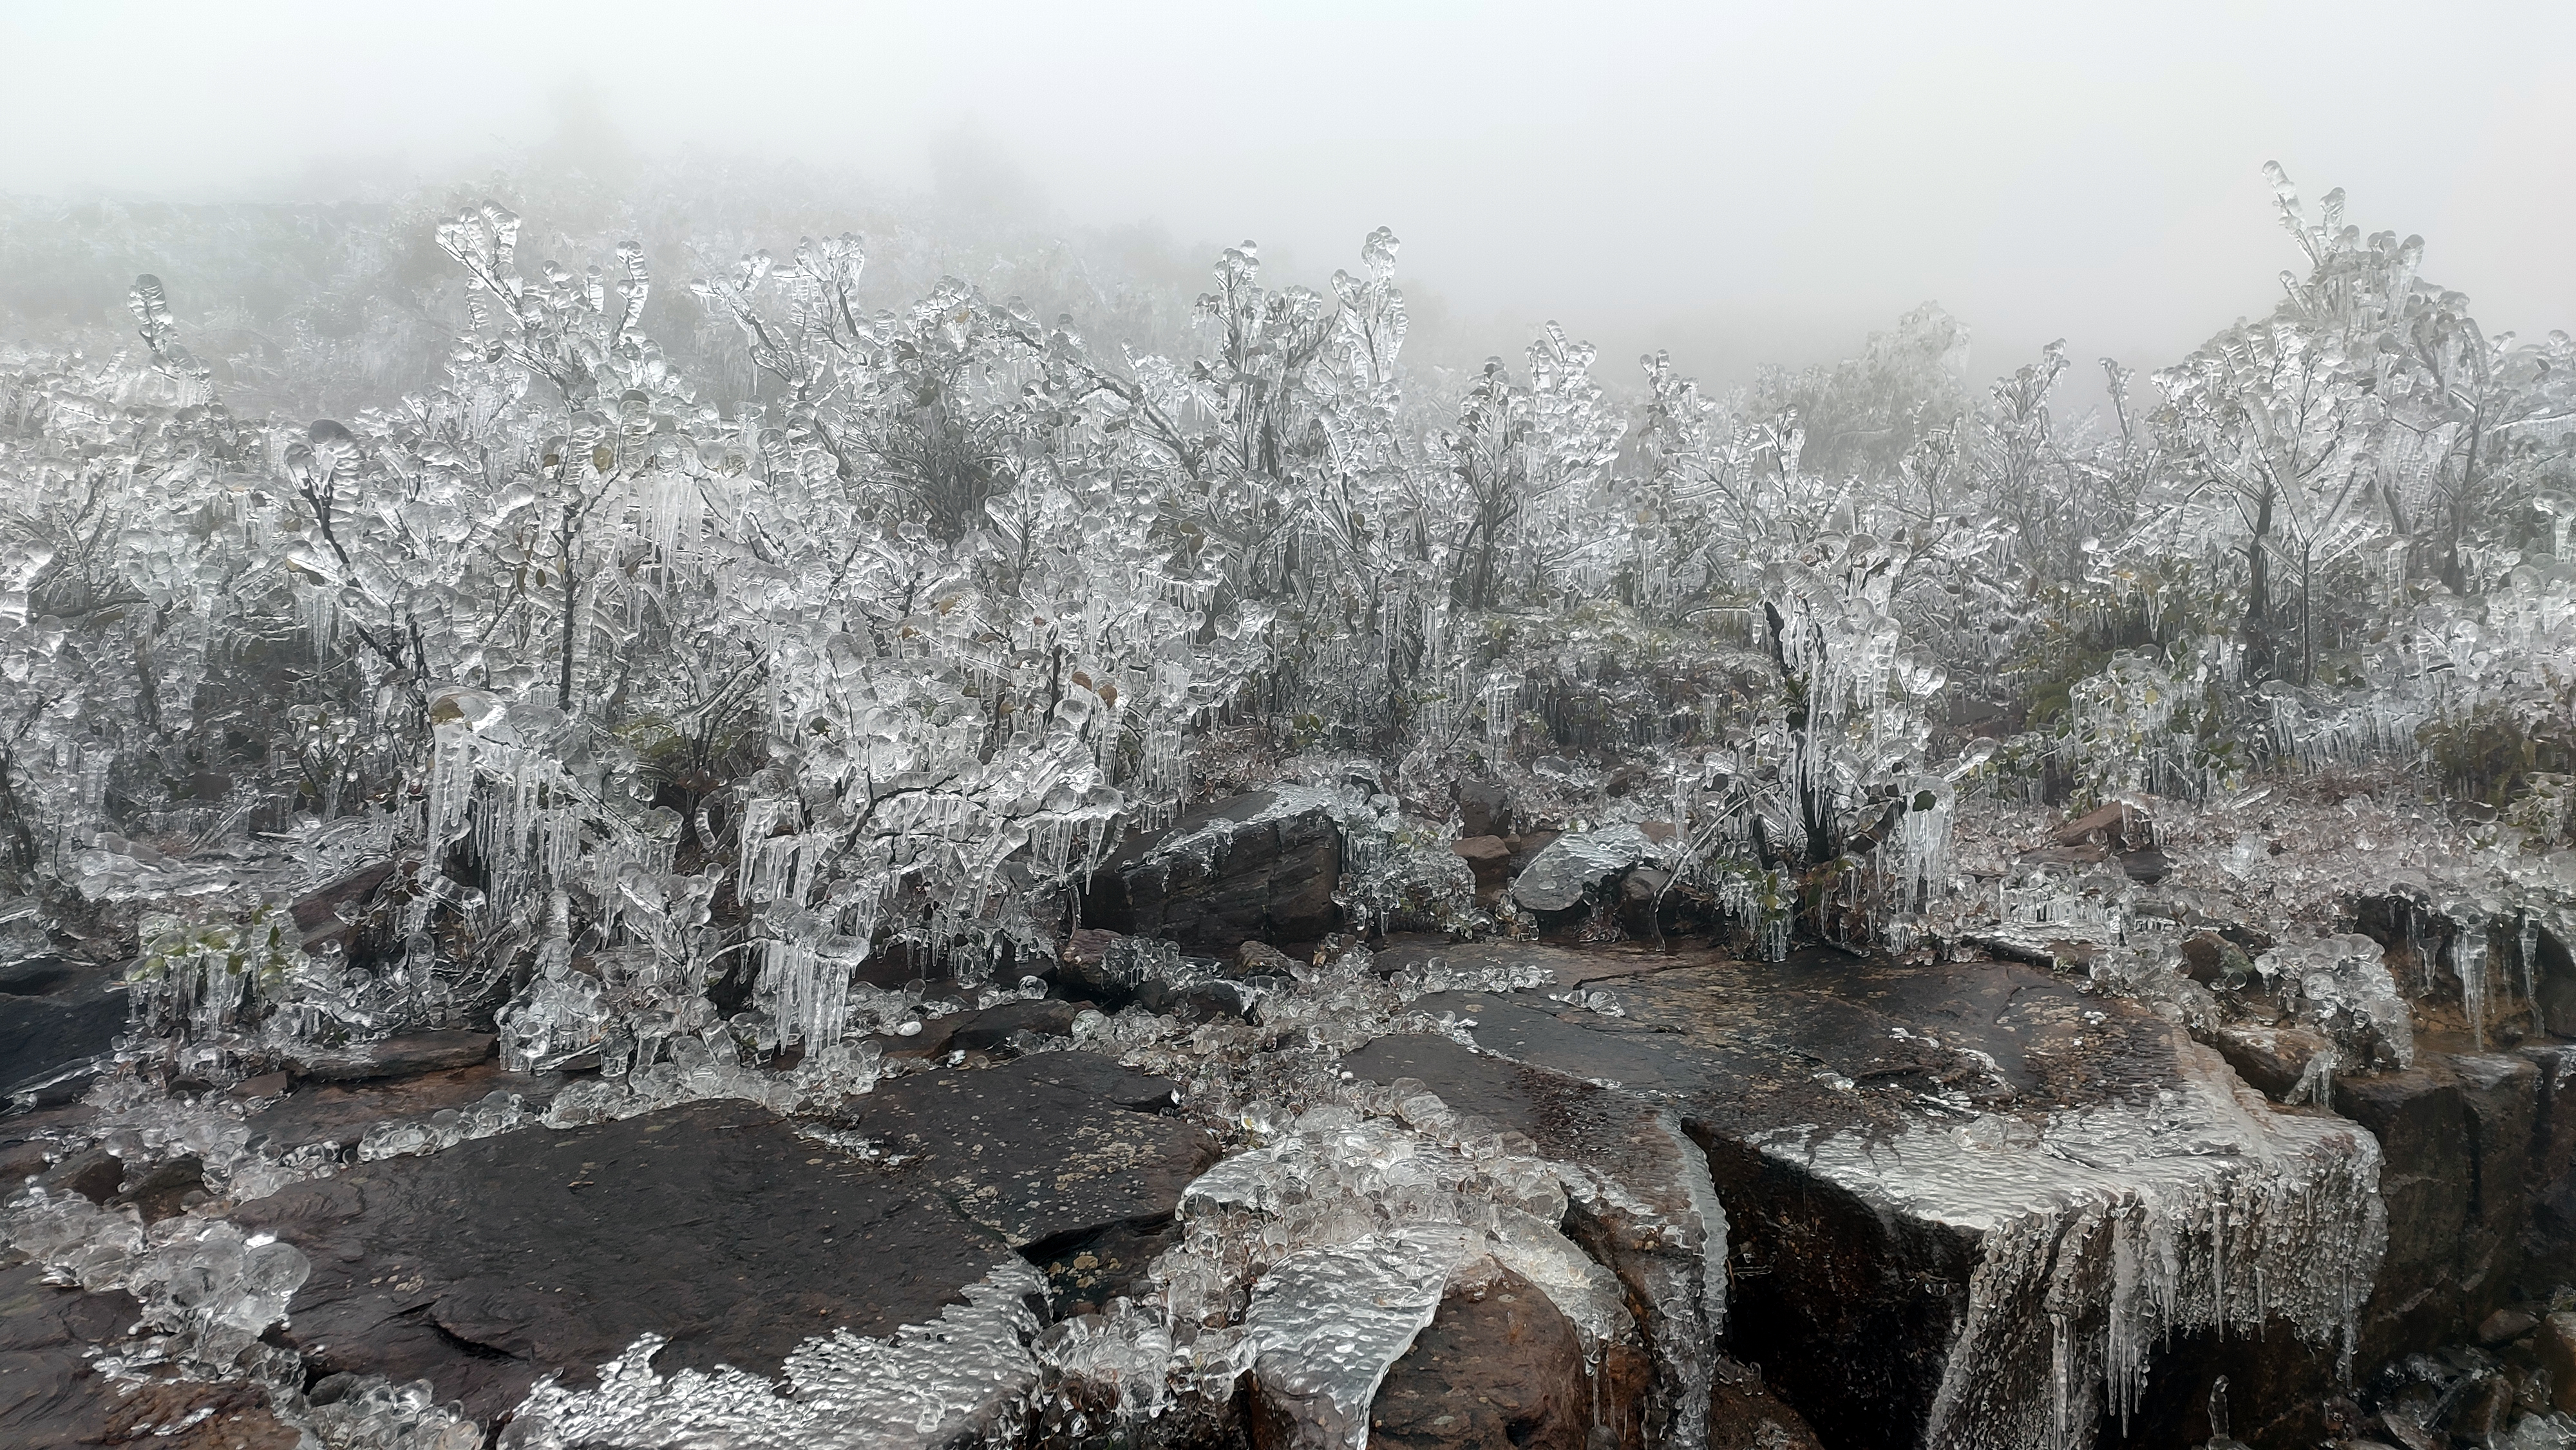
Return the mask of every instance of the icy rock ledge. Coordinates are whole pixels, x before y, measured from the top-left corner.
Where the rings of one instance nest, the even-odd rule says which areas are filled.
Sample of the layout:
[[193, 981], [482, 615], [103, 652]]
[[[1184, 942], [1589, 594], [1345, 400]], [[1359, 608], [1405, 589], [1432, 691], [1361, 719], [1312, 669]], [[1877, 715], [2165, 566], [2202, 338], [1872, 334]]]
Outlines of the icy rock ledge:
[[498, 1441], [501, 1450], [598, 1450], [686, 1445], [708, 1450], [786, 1445], [900, 1450], [1012, 1439], [1040, 1377], [1028, 1345], [1039, 1325], [1028, 1301], [1044, 1294], [1045, 1281], [1016, 1255], [964, 1290], [966, 1304], [949, 1306], [931, 1325], [908, 1325], [882, 1340], [841, 1331], [808, 1339], [785, 1361], [785, 1386], [728, 1367], [658, 1376], [650, 1365], [665, 1340], [648, 1334], [602, 1368], [598, 1388], [571, 1392], [549, 1379], [534, 1388]]
[[2334, 1344], [2348, 1372], [2358, 1314], [2387, 1243], [2377, 1140], [2345, 1120], [2274, 1113], [2205, 1046], [2181, 1042], [2182, 1077], [2152, 1103], [2119, 1103], [2058, 1115], [2036, 1132], [1991, 1116], [1948, 1130], [1919, 1125], [1888, 1141], [1848, 1131], [1821, 1138], [1789, 1131], [1771, 1136], [1762, 1152], [1904, 1215], [1977, 1234], [1980, 1252], [1922, 1443], [1937, 1450], [2089, 1450], [2105, 1409], [2123, 1417], [2135, 1408], [2156, 1349], [2172, 1335], [2202, 1329], [2252, 1340], [2279, 1319], [2310, 1343]]

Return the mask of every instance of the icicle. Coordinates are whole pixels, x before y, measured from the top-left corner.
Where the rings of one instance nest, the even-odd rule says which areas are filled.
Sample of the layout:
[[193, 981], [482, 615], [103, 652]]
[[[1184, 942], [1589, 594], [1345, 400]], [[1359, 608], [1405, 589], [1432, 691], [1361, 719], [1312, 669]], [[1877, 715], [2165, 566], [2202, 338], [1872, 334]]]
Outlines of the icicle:
[[2454, 970], [2461, 986], [2463, 1007], [2471, 1031], [2474, 1051], [2484, 1053], [2484, 1023], [2486, 1003], [2486, 928], [2482, 919], [2473, 924], [2463, 920], [2452, 944]]

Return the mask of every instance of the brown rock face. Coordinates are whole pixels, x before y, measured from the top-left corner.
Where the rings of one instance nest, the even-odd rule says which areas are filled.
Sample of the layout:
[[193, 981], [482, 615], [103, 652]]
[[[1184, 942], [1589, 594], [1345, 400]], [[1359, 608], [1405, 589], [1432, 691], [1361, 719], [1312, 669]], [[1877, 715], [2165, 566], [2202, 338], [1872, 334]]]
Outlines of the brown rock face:
[[1418, 1079], [1458, 1113], [1478, 1115], [1531, 1138], [1539, 1154], [1594, 1174], [1601, 1191], [1575, 1195], [1562, 1231], [1618, 1277], [1652, 1353], [1611, 1348], [1603, 1375], [1601, 1421], [1626, 1443], [1668, 1440], [1693, 1407], [1674, 1402], [1673, 1395], [1707, 1372], [1705, 1353], [1715, 1307], [1704, 1302], [1704, 1227], [1695, 1193], [1706, 1175], [1695, 1146], [1660, 1119], [1653, 1104], [1555, 1071], [1472, 1051], [1446, 1038], [1426, 1035], [1384, 1037], [1343, 1058], [1344, 1069], [1383, 1085]]
[[1508, 1269], [1495, 1266], [1450, 1289], [1431, 1322], [1390, 1369], [1371, 1408], [1370, 1444], [1388, 1450], [1586, 1450], [1594, 1417], [1589, 1378], [1577, 1332], [1541, 1290]]
[[1826, 1450], [1822, 1442], [1797, 1412], [1762, 1384], [1758, 1375], [1740, 1370], [1721, 1374], [1712, 1391], [1708, 1450]]
[[2105, 846], [2114, 852], [2142, 849], [2152, 844], [2152, 822], [2145, 812], [2115, 803], [2106, 805], [2066, 823], [2054, 834], [2058, 845], [2071, 847], [2090, 843]]
[[2576, 1313], [2559, 1312], [2546, 1316], [2537, 1339], [2537, 1346], [2551, 1382], [2555, 1407], [2562, 1412], [2576, 1413]]
[[1451, 849], [1468, 864], [1475, 878], [1480, 897], [1500, 892], [1510, 881], [1512, 852], [1502, 837], [1489, 835], [1466, 837], [1454, 842]]

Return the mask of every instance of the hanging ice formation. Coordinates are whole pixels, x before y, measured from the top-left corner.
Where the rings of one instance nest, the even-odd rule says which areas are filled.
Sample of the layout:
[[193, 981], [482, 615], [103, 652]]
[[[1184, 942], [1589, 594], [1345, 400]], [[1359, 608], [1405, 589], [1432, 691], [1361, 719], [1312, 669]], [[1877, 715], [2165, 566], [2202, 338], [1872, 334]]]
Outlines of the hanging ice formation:
[[2105, 1106], [2056, 1115], [2037, 1134], [1919, 1127], [1888, 1143], [1786, 1132], [1763, 1143], [1764, 1153], [1799, 1165], [1861, 1196], [1980, 1236], [1967, 1310], [1951, 1343], [1923, 1443], [1939, 1450], [2086, 1450], [2106, 1413], [2123, 1420], [2136, 1409], [2154, 1353], [2173, 1334], [2198, 1331], [2251, 1339], [2286, 1328], [2309, 1342], [2333, 1346], [2349, 1374], [2357, 1313], [2370, 1291], [2387, 1236], [2376, 1139], [2341, 1119], [2277, 1114], [2241, 1084], [2209, 1048], [2178, 1040], [2186, 1074], [2151, 1104]]

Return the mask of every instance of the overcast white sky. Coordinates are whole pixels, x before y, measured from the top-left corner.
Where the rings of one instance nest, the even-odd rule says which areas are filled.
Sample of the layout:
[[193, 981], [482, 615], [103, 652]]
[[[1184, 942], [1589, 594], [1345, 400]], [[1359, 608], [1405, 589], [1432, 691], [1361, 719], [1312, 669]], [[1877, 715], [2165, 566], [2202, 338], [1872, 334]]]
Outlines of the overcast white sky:
[[1658, 340], [1705, 374], [1841, 354], [1911, 304], [1935, 299], [1977, 328], [1976, 372], [1999, 373], [2061, 335], [2082, 363], [2106, 352], [2152, 367], [2276, 296], [2271, 278], [2296, 258], [2270, 217], [2259, 165], [2278, 158], [2311, 198], [2340, 184], [2358, 224], [2427, 236], [2427, 274], [2470, 293], [2490, 327], [2576, 328], [2576, 4], [2509, 3], [1799, 4], [828, 4], [116, 4], [0, 2], [0, 191], [295, 196], [324, 176], [433, 180], [472, 174], [550, 134], [561, 95], [587, 77], [607, 122], [639, 149], [798, 156], [912, 185], [927, 180], [931, 142], [969, 126], [1023, 166], [1055, 213], [1077, 224], [1155, 221], [1185, 243], [1253, 239], [1317, 284], [1381, 222], [1405, 239], [1404, 272], [1462, 312], [1524, 325], [1550, 316], [1603, 343], [1611, 368]]

